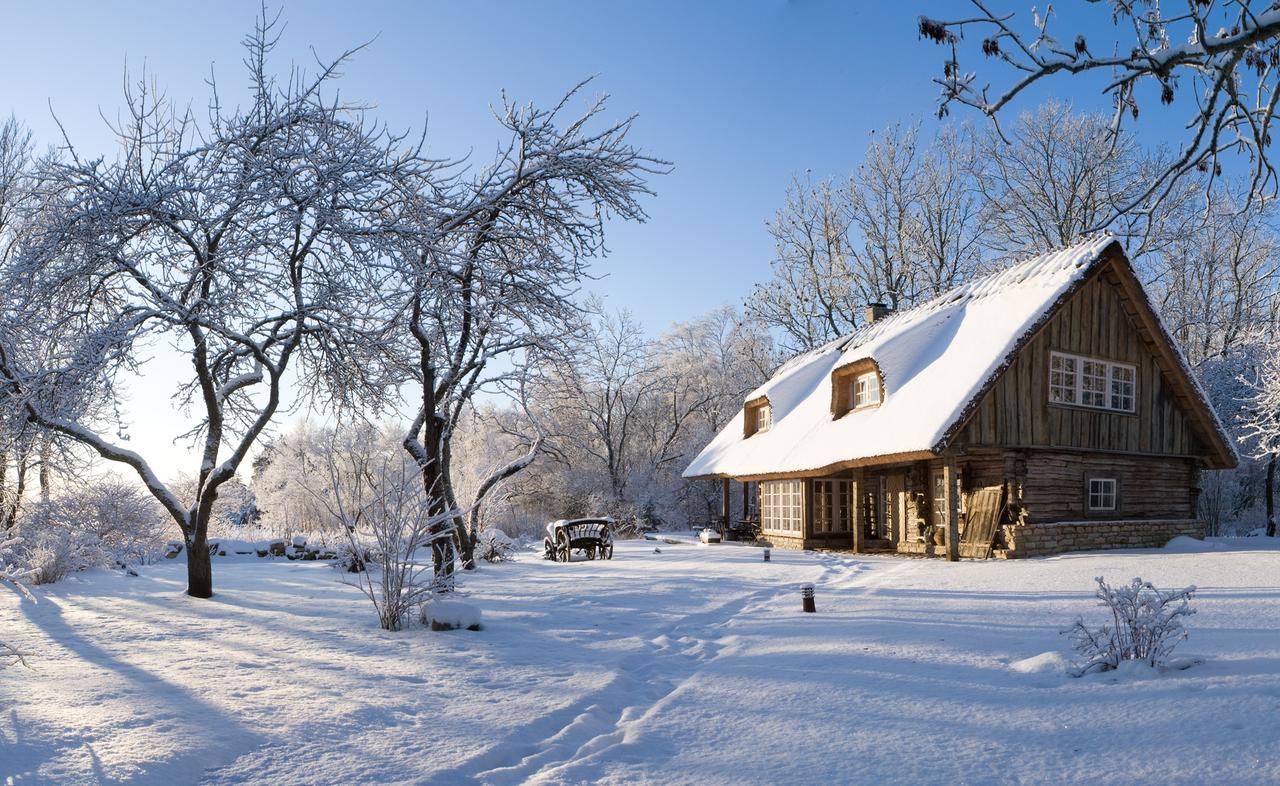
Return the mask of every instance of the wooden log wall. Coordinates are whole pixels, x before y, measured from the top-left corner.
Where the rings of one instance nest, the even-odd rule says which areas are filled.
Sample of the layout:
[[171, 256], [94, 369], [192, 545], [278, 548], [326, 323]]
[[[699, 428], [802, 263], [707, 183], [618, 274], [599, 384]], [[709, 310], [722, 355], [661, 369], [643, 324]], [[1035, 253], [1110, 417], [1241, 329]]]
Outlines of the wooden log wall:
[[[1146, 340], [1129, 314], [1132, 310], [1116, 284], [1098, 274], [1083, 285], [1024, 347], [980, 402], [957, 441], [965, 446], [1060, 447], [1185, 456], [1201, 454], [1203, 449]], [[1131, 414], [1049, 403], [1049, 376], [1050, 354], [1054, 350], [1134, 365], [1136, 369], [1136, 412]]]
[[[1191, 459], [1178, 460], [1146, 457], [1041, 451], [1030, 451], [1026, 457], [1027, 471], [1023, 489], [1023, 498], [1031, 523], [1089, 519], [1171, 519], [1194, 518], [1196, 514], [1193, 490], [1198, 463]], [[1087, 511], [1086, 482], [1090, 478], [1115, 478], [1117, 482], [1117, 508], [1113, 511]]]

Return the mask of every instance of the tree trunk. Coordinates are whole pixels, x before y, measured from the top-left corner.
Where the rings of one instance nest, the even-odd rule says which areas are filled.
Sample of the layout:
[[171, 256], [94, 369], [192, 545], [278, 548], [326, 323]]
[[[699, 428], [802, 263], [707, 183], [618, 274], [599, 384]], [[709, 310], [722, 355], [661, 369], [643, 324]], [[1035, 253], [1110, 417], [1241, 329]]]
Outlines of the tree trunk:
[[[442, 452], [444, 424], [442, 418], [432, 412], [425, 420], [423, 445], [428, 460], [422, 468], [424, 488], [428, 496], [429, 511], [432, 516], [441, 517], [449, 508], [446, 500], [443, 477], [444, 464]], [[437, 588], [443, 591], [452, 589], [456, 555], [454, 547], [454, 521], [450, 518], [439, 520], [433, 524], [430, 531], [433, 567]]]
[[26, 490], [26, 479], [27, 467], [25, 453], [20, 452], [16, 459], [16, 486], [12, 497], [5, 500], [6, 504], [5, 509], [0, 512], [3, 516], [3, 521], [0, 521], [0, 529], [8, 530], [16, 526], [17, 519]]
[[474, 534], [468, 531], [465, 520], [459, 513], [460, 509], [452, 483], [450, 467], [451, 463], [451, 451], [449, 445], [446, 441], [442, 446], [440, 460], [440, 478], [445, 509], [455, 512], [452, 517], [455, 543], [460, 553], [459, 558], [464, 570], [473, 570], [475, 566], [474, 556], [476, 541]]
[[1266, 536], [1275, 538], [1277, 529], [1276, 522], [1274, 500], [1275, 479], [1277, 464], [1277, 452], [1271, 452], [1268, 458], [1265, 499], [1267, 519]]
[[207, 522], [199, 522], [196, 526], [192, 537], [188, 538], [187, 553], [188, 583], [187, 595], [198, 598], [211, 598], [213, 594], [211, 560], [207, 540]]
[[51, 440], [47, 437], [42, 440], [40, 452], [39, 487], [41, 503], [48, 504], [51, 494], [51, 459], [52, 447]]

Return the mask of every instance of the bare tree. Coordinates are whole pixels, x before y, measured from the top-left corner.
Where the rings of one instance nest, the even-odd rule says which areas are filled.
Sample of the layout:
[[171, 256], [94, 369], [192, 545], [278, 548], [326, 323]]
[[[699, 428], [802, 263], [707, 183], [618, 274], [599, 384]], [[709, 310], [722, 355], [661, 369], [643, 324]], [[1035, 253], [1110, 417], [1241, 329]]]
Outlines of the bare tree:
[[[1088, 29], [1116, 31], [1104, 40], [1085, 36], [1084, 29], [1059, 31], [1051, 6], [1032, 7], [1028, 16], [997, 8], [988, 0], [971, 0], [972, 14], [951, 19], [919, 18], [919, 35], [947, 48], [950, 53], [936, 82], [941, 88], [940, 116], [955, 104], [970, 106], [994, 119], [1026, 90], [1057, 76], [1099, 74], [1103, 92], [1115, 102], [1110, 129], [1117, 138], [1127, 118], [1138, 119], [1140, 102], [1159, 96], [1160, 103], [1187, 106], [1186, 132], [1179, 151], [1118, 206], [1122, 213], [1160, 202], [1183, 177], [1208, 174], [1210, 180], [1221, 172], [1223, 155], [1232, 154], [1251, 170], [1249, 194], [1274, 193], [1279, 183], [1269, 154], [1273, 121], [1280, 92], [1276, 74], [1280, 61], [1280, 10], [1269, 0], [1206, 0], [1169, 4], [1139, 0], [1114, 0], [1089, 4], [1099, 24]], [[996, 88], [960, 61], [977, 51], [1001, 64], [1009, 77]]]
[[852, 229], [858, 239], [849, 244], [863, 303], [884, 299], [893, 310], [916, 301], [918, 221], [919, 187], [918, 176], [918, 128], [892, 126], [879, 135], [873, 135], [863, 161], [847, 185], [846, 203]]
[[1113, 134], [1104, 115], [1074, 112], [1067, 103], [1051, 99], [1032, 111], [1021, 113], [1005, 137], [995, 130], [974, 131], [978, 148], [977, 184], [985, 207], [984, 242], [999, 254], [1014, 255], [1033, 253], [1069, 244], [1090, 233], [1106, 228], [1126, 241], [1133, 259], [1138, 259], [1165, 241], [1165, 219], [1182, 203], [1183, 189], [1159, 211], [1133, 209], [1156, 166], [1129, 133]]
[[857, 326], [860, 310], [867, 302], [852, 268], [849, 218], [844, 192], [827, 179], [813, 185], [808, 179], [794, 178], [787, 191], [784, 204], [767, 226], [775, 245], [771, 280], [756, 286], [745, 305], [747, 314], [781, 331], [788, 349], [796, 352], [813, 348], [851, 331]]
[[[561, 340], [579, 330], [580, 314], [571, 297], [588, 274], [588, 261], [604, 253], [604, 221], [607, 214], [638, 222], [646, 218], [638, 200], [649, 193], [646, 177], [668, 171], [669, 165], [640, 151], [627, 139], [635, 117], [598, 126], [606, 107], [606, 96], [595, 99], [577, 116], [569, 115], [569, 106], [584, 86], [583, 82], [550, 109], [504, 101], [496, 116], [508, 137], [491, 162], [470, 177], [438, 178], [423, 186], [423, 241], [402, 256], [395, 337], [401, 342], [405, 383], [416, 389], [415, 414], [405, 430], [404, 447], [418, 463], [428, 497], [442, 510], [458, 508], [451, 478], [450, 436], [476, 392], [511, 375], [529, 353], [558, 351]], [[464, 564], [472, 564], [473, 543], [460, 516], [453, 523]], [[437, 538], [436, 569], [453, 570], [451, 541]]]
[[[363, 320], [358, 276], [398, 232], [398, 206], [423, 165], [419, 157], [402, 153], [400, 140], [364, 120], [360, 107], [324, 98], [347, 54], [323, 65], [313, 78], [296, 71], [282, 82], [267, 71], [277, 23], [263, 19], [245, 42], [252, 101], [241, 111], [225, 108], [215, 86], [204, 124], [156, 94], [144, 81], [126, 91], [126, 116], [116, 130], [119, 152], [113, 161], [82, 158], [70, 144], [62, 154], [42, 161], [35, 174], [36, 203], [28, 214], [20, 253], [5, 262], [0, 278], [7, 290], [0, 314], [0, 384], [8, 396], [20, 401], [29, 420], [134, 470], [184, 534], [187, 546], [188, 595], [207, 598], [214, 592], [206, 536], [216, 498], [281, 407], [286, 371], [299, 371], [303, 390], [316, 389], [315, 379], [366, 367], [349, 338]], [[102, 411], [70, 406], [62, 390], [94, 391], [105, 399], [108, 417], [118, 399], [117, 379], [138, 372], [150, 342], [176, 345], [190, 360], [190, 377], [175, 380], [183, 400], [201, 414], [191, 434], [200, 452], [194, 495], [179, 497], [146, 458], [125, 446], [125, 428], [117, 422], [115, 439], [104, 433], [112, 425]], [[55, 324], [67, 339], [49, 355], [41, 354], [41, 334]]]
[[920, 298], [934, 297], [964, 282], [983, 269], [983, 244], [987, 228], [983, 211], [984, 203], [974, 175], [980, 165], [972, 127], [959, 128], [949, 125], [940, 130], [930, 146], [923, 152], [916, 175], [917, 210], [913, 245], [919, 258], [915, 289]]

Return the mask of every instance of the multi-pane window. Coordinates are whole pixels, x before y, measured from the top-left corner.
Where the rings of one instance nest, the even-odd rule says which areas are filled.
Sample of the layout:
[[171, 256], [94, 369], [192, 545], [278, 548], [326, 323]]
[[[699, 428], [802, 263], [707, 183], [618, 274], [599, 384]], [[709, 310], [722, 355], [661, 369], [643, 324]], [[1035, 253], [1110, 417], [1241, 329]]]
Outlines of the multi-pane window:
[[756, 433], [768, 431], [772, 425], [772, 419], [771, 406], [767, 404], [755, 407], [755, 429]]
[[1117, 365], [1112, 367], [1110, 379], [1111, 383], [1109, 408], [1132, 412], [1135, 408], [1135, 369], [1128, 366]]
[[1088, 482], [1088, 510], [1114, 510], [1116, 506], [1116, 480], [1112, 478], [1090, 478]]
[[799, 480], [778, 480], [760, 482], [761, 506], [761, 529], [767, 531], [794, 534], [800, 534], [803, 520], [803, 482]]
[[1050, 402], [1073, 404], [1077, 402], [1078, 372], [1078, 363], [1075, 357], [1054, 353], [1051, 356], [1050, 383]]
[[850, 406], [854, 409], [880, 403], [880, 389], [878, 377], [875, 372], [869, 372], [860, 375], [856, 378], [851, 389], [852, 401]]
[[1054, 403], [1073, 404], [1092, 408], [1131, 412], [1135, 411], [1135, 368], [1130, 365], [1114, 363], [1098, 359], [1053, 352], [1051, 356], [1050, 371], [1049, 400]]
[[815, 533], [846, 532], [850, 530], [850, 481], [846, 479], [813, 480], [813, 502], [814, 510], [813, 525]]

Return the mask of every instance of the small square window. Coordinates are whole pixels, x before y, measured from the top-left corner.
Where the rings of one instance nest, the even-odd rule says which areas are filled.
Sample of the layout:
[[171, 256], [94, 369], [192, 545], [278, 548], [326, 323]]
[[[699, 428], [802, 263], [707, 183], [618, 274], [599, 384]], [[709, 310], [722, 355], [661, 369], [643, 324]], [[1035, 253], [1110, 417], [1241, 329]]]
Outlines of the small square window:
[[1116, 480], [1109, 478], [1091, 478], [1088, 482], [1088, 507], [1090, 511], [1101, 510], [1116, 510]]

